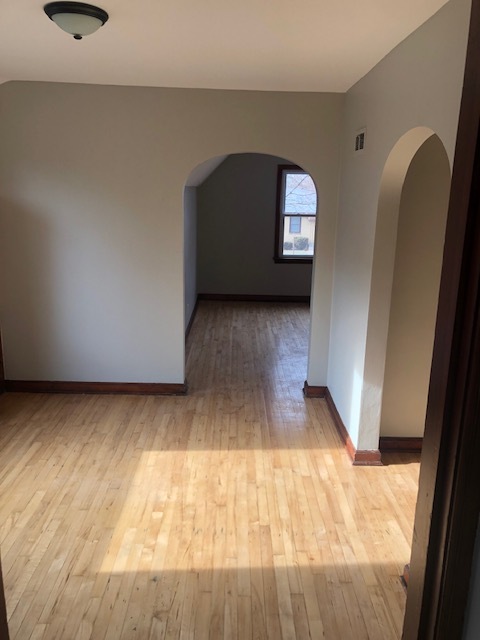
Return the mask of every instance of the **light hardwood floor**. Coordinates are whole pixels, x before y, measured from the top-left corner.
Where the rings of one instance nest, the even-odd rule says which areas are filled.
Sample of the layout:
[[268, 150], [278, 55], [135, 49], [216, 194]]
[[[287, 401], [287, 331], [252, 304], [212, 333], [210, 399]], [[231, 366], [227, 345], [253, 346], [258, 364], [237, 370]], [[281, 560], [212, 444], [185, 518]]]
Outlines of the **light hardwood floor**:
[[86, 396], [6, 394], [0, 397], [0, 539], [11, 639], [103, 639], [184, 638], [240, 640], [261, 639], [387, 640], [400, 638], [406, 596], [398, 578], [409, 558], [419, 465], [413, 456], [391, 456], [384, 467], [353, 467], [337, 436], [323, 400], [304, 398], [301, 389], [305, 378], [309, 311], [305, 305], [222, 303], [201, 303], [187, 346], [187, 371], [190, 393], [187, 397]]

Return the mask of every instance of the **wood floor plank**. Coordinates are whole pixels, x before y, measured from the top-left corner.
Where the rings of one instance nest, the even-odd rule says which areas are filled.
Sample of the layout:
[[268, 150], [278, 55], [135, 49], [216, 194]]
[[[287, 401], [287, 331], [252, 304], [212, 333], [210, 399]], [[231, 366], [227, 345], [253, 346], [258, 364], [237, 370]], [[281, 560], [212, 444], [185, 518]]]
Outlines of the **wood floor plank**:
[[390, 454], [384, 467], [369, 468], [353, 467], [337, 434], [324, 399], [305, 399], [301, 389], [306, 376], [309, 321], [309, 306], [298, 304], [201, 302], [188, 339], [186, 353], [189, 396], [181, 397], [4, 394], [0, 399], [0, 541], [11, 640], [209, 639], [242, 640], [338, 640], [399, 640], [406, 598], [398, 577], [409, 557], [420, 463], [410, 454]]

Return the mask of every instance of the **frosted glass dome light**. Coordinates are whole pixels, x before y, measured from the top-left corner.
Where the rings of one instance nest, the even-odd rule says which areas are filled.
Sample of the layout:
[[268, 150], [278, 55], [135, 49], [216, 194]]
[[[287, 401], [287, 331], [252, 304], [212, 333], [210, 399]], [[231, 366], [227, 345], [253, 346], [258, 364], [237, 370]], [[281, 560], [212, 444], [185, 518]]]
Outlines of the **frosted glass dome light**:
[[88, 4], [73, 2], [53, 2], [44, 6], [44, 10], [48, 17], [54, 22], [63, 30], [71, 35], [78, 40], [84, 36], [92, 34], [105, 24], [109, 16], [104, 10]]

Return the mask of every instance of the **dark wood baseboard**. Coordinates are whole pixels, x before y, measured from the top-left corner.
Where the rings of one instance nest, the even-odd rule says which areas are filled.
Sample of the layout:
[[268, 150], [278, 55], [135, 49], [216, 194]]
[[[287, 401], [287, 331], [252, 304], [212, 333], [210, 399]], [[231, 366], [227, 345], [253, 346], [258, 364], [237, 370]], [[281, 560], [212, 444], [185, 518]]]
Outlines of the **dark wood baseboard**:
[[277, 295], [236, 294], [222, 294], [200, 293], [197, 300], [220, 301], [256, 302], [269, 302], [292, 303], [310, 303], [310, 296], [299, 296]]
[[352, 441], [338, 411], [328, 388], [327, 386], [325, 397], [329, 410], [338, 433], [352, 461], [354, 466], [382, 466], [380, 451], [378, 449], [372, 450], [357, 450]]
[[381, 453], [421, 453], [422, 450], [423, 438], [419, 437], [380, 437], [379, 442], [379, 448]]
[[325, 398], [326, 396], [327, 386], [320, 386], [310, 385], [305, 380], [303, 390], [304, 396], [308, 398]]
[[186, 395], [187, 391], [187, 383], [133, 383], [99, 382], [59, 381], [39, 381], [5, 380], [5, 390], [9, 392], [44, 393], [85, 394], [116, 394], [139, 395]]

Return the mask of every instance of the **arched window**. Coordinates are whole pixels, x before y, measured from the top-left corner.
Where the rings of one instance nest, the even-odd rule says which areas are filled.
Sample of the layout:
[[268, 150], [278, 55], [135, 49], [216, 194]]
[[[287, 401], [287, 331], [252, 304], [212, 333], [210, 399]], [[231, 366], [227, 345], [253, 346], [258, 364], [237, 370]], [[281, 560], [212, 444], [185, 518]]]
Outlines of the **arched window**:
[[274, 258], [276, 262], [311, 262], [314, 254], [314, 246], [317, 203], [317, 195], [315, 185], [310, 175], [296, 165], [280, 165], [278, 169], [275, 245]]

